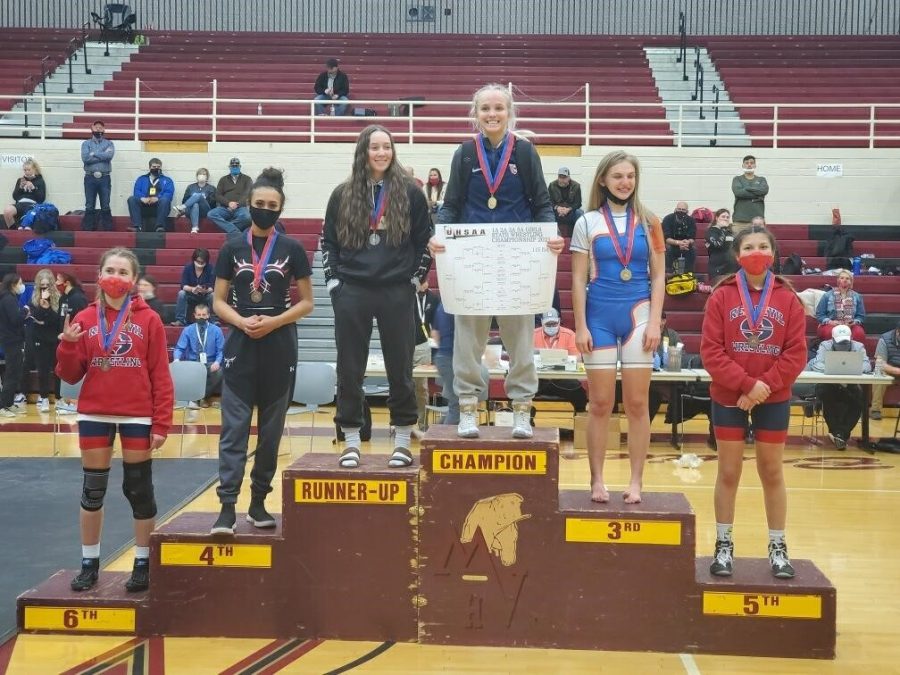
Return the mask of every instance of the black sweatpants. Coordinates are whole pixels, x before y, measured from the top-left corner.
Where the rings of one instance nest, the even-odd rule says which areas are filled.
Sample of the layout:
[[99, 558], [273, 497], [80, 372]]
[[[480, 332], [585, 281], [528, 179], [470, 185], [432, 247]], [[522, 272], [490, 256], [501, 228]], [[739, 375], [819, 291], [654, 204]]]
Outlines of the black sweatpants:
[[849, 439], [853, 429], [860, 420], [863, 407], [863, 393], [860, 385], [821, 384], [816, 386], [816, 393], [822, 404], [823, 415], [829, 432], [840, 437], [845, 440]]
[[2, 392], [0, 392], [0, 408], [8, 408], [13, 405], [16, 393], [20, 389], [23, 373], [24, 349], [24, 342], [10, 344], [3, 344], [3, 349], [5, 356], [5, 369], [2, 380]]
[[39, 392], [41, 397], [45, 398], [49, 397], [50, 392], [56, 390], [55, 376], [56, 354], [58, 342], [55, 340], [45, 340], [35, 339], [34, 346], [33, 356], [38, 375]]
[[416, 425], [418, 415], [412, 371], [412, 365], [415, 342], [412, 328], [415, 320], [415, 289], [409, 282], [383, 286], [369, 286], [343, 281], [332, 293], [335, 322], [335, 335], [337, 351], [337, 412], [334, 422], [343, 427], [358, 428], [363, 426], [363, 394], [362, 387], [368, 360], [373, 318], [377, 321], [389, 388], [387, 403], [390, 413], [390, 423], [395, 426]]
[[224, 369], [221, 404], [222, 423], [219, 448], [219, 463], [220, 485], [216, 491], [222, 504], [235, 503], [244, 477], [253, 409], [258, 408], [257, 422], [258, 434], [254, 464], [251, 474], [251, 494], [261, 498], [269, 493], [276, 469], [278, 451], [284, 428], [286, 414], [292, 399], [298, 354], [296, 325], [289, 325], [280, 328], [260, 339], [253, 339], [238, 329], [231, 330], [224, 346]]

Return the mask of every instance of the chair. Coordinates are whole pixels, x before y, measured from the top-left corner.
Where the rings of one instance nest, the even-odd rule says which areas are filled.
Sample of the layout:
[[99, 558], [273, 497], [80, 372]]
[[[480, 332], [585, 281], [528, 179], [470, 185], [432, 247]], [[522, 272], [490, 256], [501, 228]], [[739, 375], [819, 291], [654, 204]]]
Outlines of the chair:
[[[68, 399], [78, 399], [83, 383], [83, 379], [74, 384], [70, 384], [60, 379], [60, 396], [57, 401]], [[59, 456], [58, 443], [58, 438], [61, 432], [60, 415], [59, 409], [55, 407], [54, 433], [53, 436], [53, 456]]]
[[[709, 391], [709, 382], [687, 382], [679, 392], [679, 404], [677, 413], [678, 419], [678, 450], [683, 449], [684, 429], [684, 403], [690, 401], [700, 405], [711, 422], [711, 397]], [[697, 355], [687, 359], [686, 369], [699, 369], [703, 367], [701, 357]]]
[[129, 6], [123, 3], [108, 3], [104, 10], [104, 14], [102, 18], [95, 12], [91, 12], [91, 17], [100, 29], [99, 42], [119, 41], [125, 43], [131, 43], [134, 39], [134, 27], [136, 23], [136, 14], [132, 12]]
[[[798, 405], [803, 408], [803, 414], [801, 418], [801, 425], [800, 436], [813, 445], [822, 445], [823, 441], [819, 437], [823, 429], [822, 404], [816, 395], [814, 385], [795, 385], [792, 390], [791, 406]], [[807, 420], [811, 418], [808, 437], [806, 433]]]
[[[176, 406], [182, 408], [182, 422], [180, 452], [180, 456], [183, 456], [184, 440], [188, 402], [202, 399], [205, 395], [207, 374], [206, 367], [197, 361], [175, 361], [170, 364], [170, 372], [174, 386]], [[204, 431], [207, 441], [206, 454], [209, 453], [208, 427], [204, 418]], [[178, 405], [183, 401], [183, 406]]]
[[[329, 404], [334, 401], [336, 390], [336, 370], [331, 364], [319, 362], [301, 362], [297, 364], [295, 382], [292, 398], [293, 402], [302, 404], [302, 407], [291, 407], [288, 411], [288, 415], [312, 413], [312, 422], [309, 440], [310, 453], [312, 448], [315, 426], [315, 414], [321, 405]], [[293, 457], [292, 436], [288, 427], [290, 453]]]

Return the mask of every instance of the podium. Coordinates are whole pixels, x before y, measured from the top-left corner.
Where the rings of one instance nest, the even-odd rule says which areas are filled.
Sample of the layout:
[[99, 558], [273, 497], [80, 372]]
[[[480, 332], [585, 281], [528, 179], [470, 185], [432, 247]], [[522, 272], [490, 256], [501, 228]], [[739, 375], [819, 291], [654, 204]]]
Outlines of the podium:
[[658, 651], [833, 659], [836, 634], [836, 590], [811, 561], [793, 560], [798, 575], [792, 581], [773, 578], [766, 559], [737, 559], [733, 578], [711, 577], [708, 558], [696, 557], [695, 515], [683, 494], [644, 492], [641, 504], [628, 505], [615, 493], [607, 504], [592, 503], [588, 490], [558, 490], [558, 432], [537, 428], [532, 439], [515, 441], [504, 428], [482, 428], [479, 439], [458, 439], [455, 427], [435, 425], [421, 443], [420, 466], [388, 469], [386, 455], [364, 455], [359, 469], [340, 469], [335, 454], [307, 454], [284, 471], [282, 514], [273, 530], [259, 530], [240, 520], [235, 536], [209, 536], [215, 513], [184, 513], [160, 528], [151, 537], [151, 588], [147, 593], [125, 594], [123, 573], [102, 572], [96, 589], [74, 594], [67, 586], [75, 571], [62, 571], [18, 598], [19, 630], [33, 632], [136, 634], [184, 637], [288, 637], [407, 641], [435, 644]]

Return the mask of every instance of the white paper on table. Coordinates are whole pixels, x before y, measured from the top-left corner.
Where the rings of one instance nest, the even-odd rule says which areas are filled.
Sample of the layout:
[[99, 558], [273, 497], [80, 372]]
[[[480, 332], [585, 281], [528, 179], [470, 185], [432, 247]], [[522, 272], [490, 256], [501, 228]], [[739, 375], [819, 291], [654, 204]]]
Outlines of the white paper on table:
[[547, 223], [474, 224], [438, 225], [434, 237], [446, 247], [446, 251], [436, 256], [437, 269], [441, 300], [447, 313], [457, 315], [517, 315], [542, 313], [551, 307], [557, 269], [557, 256], [548, 249], [546, 242], [557, 235], [557, 224]]

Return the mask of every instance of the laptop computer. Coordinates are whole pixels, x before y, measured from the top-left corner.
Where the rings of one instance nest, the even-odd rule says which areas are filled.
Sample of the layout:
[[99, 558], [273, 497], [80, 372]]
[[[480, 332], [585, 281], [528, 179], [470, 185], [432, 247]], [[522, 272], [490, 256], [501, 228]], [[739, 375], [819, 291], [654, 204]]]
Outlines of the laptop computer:
[[848, 352], [840, 351], [829, 351], [824, 354], [824, 374], [829, 375], [859, 375], [863, 374], [863, 361], [865, 354], [861, 351], [852, 351]]
[[568, 359], [568, 353], [566, 349], [539, 349], [538, 351], [540, 368], [545, 368], [564, 369]]

